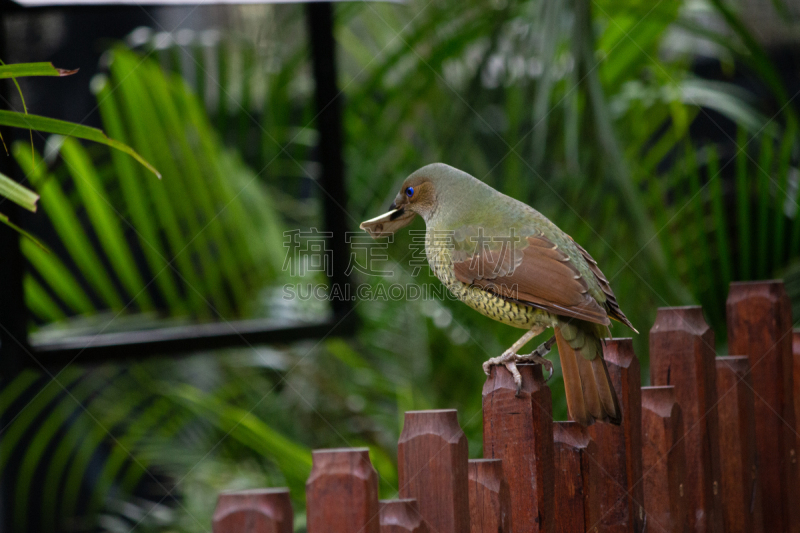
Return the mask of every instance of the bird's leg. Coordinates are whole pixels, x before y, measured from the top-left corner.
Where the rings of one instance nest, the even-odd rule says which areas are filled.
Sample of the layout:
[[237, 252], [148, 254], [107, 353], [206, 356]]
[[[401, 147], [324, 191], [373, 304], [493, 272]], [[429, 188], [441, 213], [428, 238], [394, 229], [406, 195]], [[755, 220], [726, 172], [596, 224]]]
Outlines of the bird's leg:
[[553, 363], [544, 357], [551, 351], [552, 346], [556, 340], [555, 336], [542, 343], [542, 344], [529, 354], [525, 355], [518, 355], [516, 361], [519, 362], [531, 362], [539, 364], [549, 371], [548, 380], [552, 377], [553, 371]]
[[520, 349], [535, 336], [541, 333], [545, 330], [545, 326], [536, 326], [527, 332], [507, 350], [501, 356], [492, 358], [483, 363], [483, 369], [487, 376], [490, 375], [490, 370], [491, 366], [502, 365], [506, 367], [512, 375], [517, 388], [517, 394], [519, 394], [522, 384], [522, 379], [515, 363], [522, 361], [534, 361], [539, 363], [549, 369], [552, 376], [552, 363], [540, 356], [537, 356], [538, 352], [546, 343], [530, 354], [526, 355], [520, 355], [516, 353]]

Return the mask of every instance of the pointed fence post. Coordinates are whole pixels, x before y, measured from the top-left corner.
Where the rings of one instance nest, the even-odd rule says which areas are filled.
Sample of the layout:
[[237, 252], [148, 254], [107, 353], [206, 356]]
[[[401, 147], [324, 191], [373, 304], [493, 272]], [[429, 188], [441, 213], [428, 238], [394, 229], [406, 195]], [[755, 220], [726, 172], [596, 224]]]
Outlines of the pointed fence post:
[[798, 485], [797, 444], [793, 393], [792, 332], [791, 306], [782, 281], [770, 281], [731, 283], [727, 304], [727, 321], [729, 353], [748, 355], [755, 398], [755, 416], [759, 475], [762, 489], [764, 532], [800, 532], [800, 493]]
[[674, 387], [670, 386], [642, 387], [642, 407], [644, 490], [645, 505], [648, 530], [670, 533], [688, 533], [694, 530], [690, 528], [687, 514], [686, 469], [686, 460], [683, 436], [684, 430], [681, 409], [675, 398]]
[[427, 525], [420, 514], [416, 499], [397, 499], [395, 500], [382, 500], [379, 502], [380, 510], [380, 533], [430, 533]]
[[600, 479], [604, 476], [599, 469], [597, 446], [584, 428], [577, 423], [571, 422], [558, 422], [554, 424], [555, 469], [556, 473], [555, 502], [556, 530], [561, 533], [599, 533], [600, 505]]
[[758, 478], [754, 402], [748, 356], [734, 356], [732, 357], [720, 357], [716, 359], [720, 447], [722, 475], [721, 484], [725, 533], [763, 533], [762, 497], [760, 482]]
[[502, 459], [504, 476], [509, 485], [514, 530], [529, 533], [554, 533], [554, 484], [552, 404], [550, 391], [544, 382], [540, 365], [517, 365], [522, 377], [522, 388], [518, 398], [512, 376], [505, 367], [494, 366], [483, 388], [483, 445], [485, 458]]
[[369, 452], [367, 448], [318, 449], [312, 452], [312, 470], [306, 484], [308, 533], [380, 533], [377, 474], [369, 459]]
[[642, 480], [642, 415], [640, 367], [630, 338], [605, 339], [604, 355], [611, 380], [621, 405], [623, 420], [620, 426], [603, 423], [596, 423], [587, 429], [598, 448], [597, 457], [600, 469], [600, 531], [613, 531], [623, 533], [642, 533], [644, 525], [644, 494]]
[[420, 513], [432, 531], [439, 533], [461, 533], [469, 531], [468, 456], [468, 447], [466, 438], [458, 423], [456, 410], [414, 411], [406, 412], [404, 425], [398, 444], [399, 493], [401, 498], [413, 498], [417, 500]]
[[498, 459], [471, 459], [468, 467], [470, 515], [471, 533], [512, 533], [512, 515], [509, 488], [503, 474], [502, 461]]
[[720, 489], [721, 475], [719, 443], [714, 333], [705, 321], [701, 306], [659, 308], [655, 322], [650, 332], [650, 382], [656, 386], [674, 386], [676, 398], [680, 405], [686, 433], [684, 440], [687, 474], [685, 489], [690, 529], [698, 533], [722, 533], [723, 523]]
[[212, 533], [293, 533], [293, 513], [288, 488], [274, 488], [237, 491], [220, 493], [212, 521]]

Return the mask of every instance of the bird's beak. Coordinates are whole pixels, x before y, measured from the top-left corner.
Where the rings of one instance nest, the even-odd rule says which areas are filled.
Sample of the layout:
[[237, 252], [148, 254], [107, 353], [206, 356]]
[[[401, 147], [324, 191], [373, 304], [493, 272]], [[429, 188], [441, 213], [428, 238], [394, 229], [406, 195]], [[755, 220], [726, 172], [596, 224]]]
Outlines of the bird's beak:
[[412, 221], [417, 213], [407, 210], [403, 207], [397, 208], [394, 202], [390, 207], [390, 211], [377, 217], [361, 223], [360, 228], [366, 231], [372, 238], [386, 237], [390, 236], [398, 230], [407, 225]]

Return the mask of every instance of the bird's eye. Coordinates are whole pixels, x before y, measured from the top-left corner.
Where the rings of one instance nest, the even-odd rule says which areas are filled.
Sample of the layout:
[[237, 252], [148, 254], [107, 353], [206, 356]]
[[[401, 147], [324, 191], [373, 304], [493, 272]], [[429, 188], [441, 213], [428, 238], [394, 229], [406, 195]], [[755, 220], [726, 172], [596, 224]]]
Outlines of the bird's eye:
[[414, 195], [414, 188], [412, 187], [408, 187], [405, 191], [406, 196], [410, 198]]

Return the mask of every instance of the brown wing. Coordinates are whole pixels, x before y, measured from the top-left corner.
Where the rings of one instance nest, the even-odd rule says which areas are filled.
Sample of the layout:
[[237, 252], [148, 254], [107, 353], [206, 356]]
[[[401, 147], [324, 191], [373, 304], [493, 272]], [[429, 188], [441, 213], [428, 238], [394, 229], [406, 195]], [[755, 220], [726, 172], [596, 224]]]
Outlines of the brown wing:
[[543, 235], [527, 236], [528, 246], [514, 251], [514, 269], [504, 268], [510, 256], [509, 251], [484, 249], [457, 261], [453, 264], [456, 278], [463, 283], [471, 284], [510, 300], [515, 300], [547, 311], [557, 315], [568, 316], [604, 325], [611, 324], [606, 311], [588, 292], [588, 285], [568, 256]]
[[606, 297], [606, 301], [604, 304], [610, 317], [619, 321], [629, 327], [634, 331], [638, 333], [629, 320], [622, 311], [618, 304], [614, 294], [609, 283], [599, 268], [596, 261], [590, 255], [590, 254], [577, 243], [573, 241], [586, 260], [595, 277], [599, 283]]

